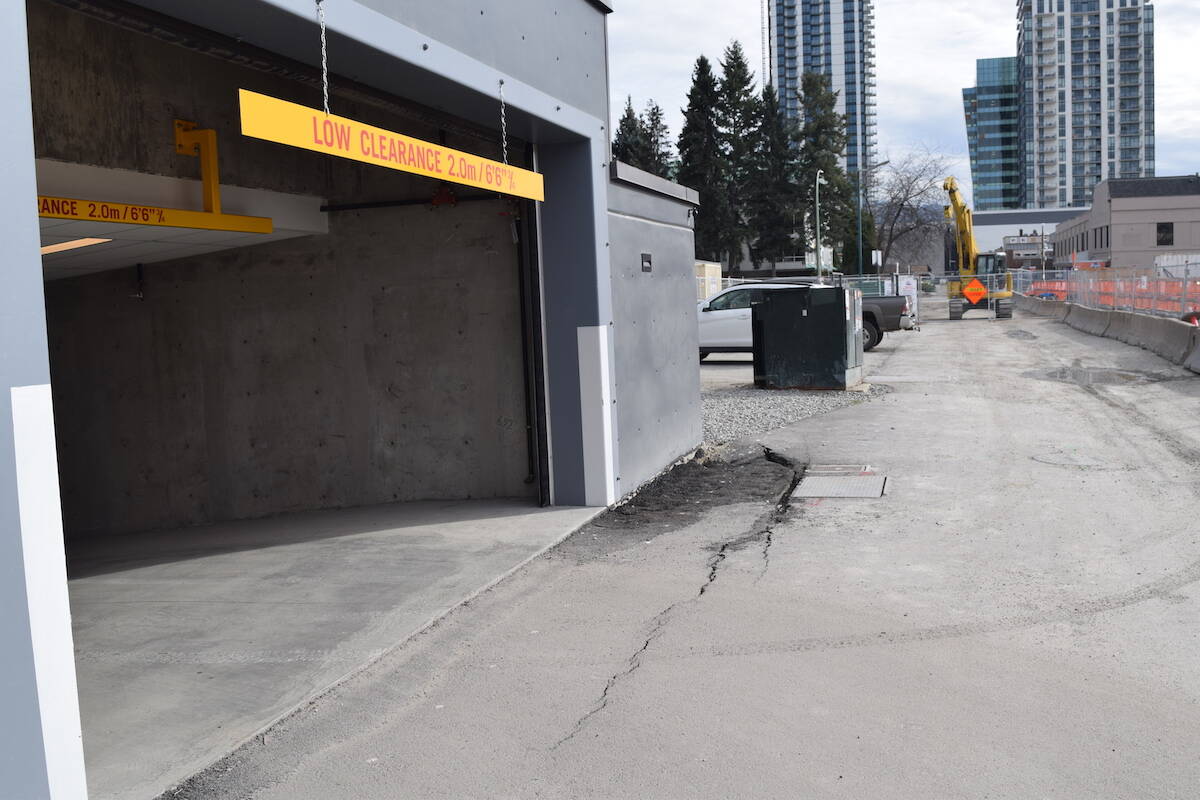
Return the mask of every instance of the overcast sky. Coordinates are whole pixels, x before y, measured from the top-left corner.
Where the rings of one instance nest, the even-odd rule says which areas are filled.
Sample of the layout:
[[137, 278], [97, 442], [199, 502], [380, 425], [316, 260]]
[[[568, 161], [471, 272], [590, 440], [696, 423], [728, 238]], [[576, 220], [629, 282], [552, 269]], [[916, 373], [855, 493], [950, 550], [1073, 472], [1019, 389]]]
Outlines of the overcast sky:
[[[937, 0], [876, 0], [876, 59], [877, 63], [879, 144], [882, 157], [925, 145], [954, 159], [954, 172], [968, 186], [970, 175], [961, 97], [962, 87], [974, 85], [975, 59], [1016, 55], [1016, 3], [1012, 0], [972, 0], [960, 4]], [[677, 137], [695, 58], [703, 53], [716, 63], [731, 39], [740, 39], [756, 72], [762, 71], [760, 0], [614, 0], [615, 12], [610, 18], [610, 67], [613, 115], [618, 117], [629, 94], [639, 110], [651, 97], [666, 109], [673, 136]], [[1200, 59], [1189, 50], [1200, 45], [1200, 0], [1156, 0], [1157, 168], [1158, 175], [1200, 172], [1200, 82], [1195, 76]]]

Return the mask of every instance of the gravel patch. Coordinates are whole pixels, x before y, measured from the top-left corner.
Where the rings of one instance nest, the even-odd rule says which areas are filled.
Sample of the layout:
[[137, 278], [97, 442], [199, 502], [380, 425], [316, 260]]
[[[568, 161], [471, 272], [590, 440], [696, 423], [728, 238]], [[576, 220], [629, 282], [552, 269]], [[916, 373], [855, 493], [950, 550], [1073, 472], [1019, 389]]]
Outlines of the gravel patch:
[[806, 418], [864, 402], [887, 392], [886, 387], [871, 385], [867, 391], [782, 391], [756, 389], [750, 386], [725, 387], [708, 389], [702, 393], [705, 439], [706, 445], [715, 445], [773, 430]]

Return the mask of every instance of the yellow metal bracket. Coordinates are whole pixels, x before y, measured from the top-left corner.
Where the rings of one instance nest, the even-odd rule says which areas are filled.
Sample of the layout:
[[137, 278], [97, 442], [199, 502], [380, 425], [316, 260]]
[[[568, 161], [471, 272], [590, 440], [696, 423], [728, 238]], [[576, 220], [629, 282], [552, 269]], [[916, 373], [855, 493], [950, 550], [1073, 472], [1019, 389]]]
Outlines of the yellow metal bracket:
[[221, 210], [220, 185], [218, 166], [217, 135], [215, 130], [199, 128], [192, 122], [175, 120], [175, 150], [180, 155], [196, 156], [200, 158], [204, 211], [172, 208], [54, 196], [38, 196], [39, 217], [59, 219], [247, 233], [270, 234], [274, 231], [272, 218], [224, 214]]
[[199, 129], [196, 123], [178, 119], [174, 121], [175, 149], [178, 154], [199, 157], [200, 161], [204, 210], [209, 213], [221, 214], [221, 207], [217, 139], [217, 135], [215, 129]]

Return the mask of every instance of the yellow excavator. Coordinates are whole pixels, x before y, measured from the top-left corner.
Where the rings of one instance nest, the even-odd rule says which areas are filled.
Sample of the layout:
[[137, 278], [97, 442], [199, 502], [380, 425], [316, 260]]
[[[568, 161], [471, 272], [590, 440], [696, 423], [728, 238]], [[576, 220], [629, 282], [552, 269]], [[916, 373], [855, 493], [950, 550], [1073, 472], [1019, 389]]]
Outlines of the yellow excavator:
[[949, 319], [961, 320], [967, 310], [994, 311], [996, 319], [1012, 319], [1013, 299], [1013, 276], [1007, 272], [1003, 254], [980, 253], [973, 229], [972, 213], [963, 200], [955, 177], [945, 179], [943, 188], [948, 193], [950, 202], [944, 209], [946, 220], [953, 222], [953, 244], [947, 243], [947, 292], [949, 300]]

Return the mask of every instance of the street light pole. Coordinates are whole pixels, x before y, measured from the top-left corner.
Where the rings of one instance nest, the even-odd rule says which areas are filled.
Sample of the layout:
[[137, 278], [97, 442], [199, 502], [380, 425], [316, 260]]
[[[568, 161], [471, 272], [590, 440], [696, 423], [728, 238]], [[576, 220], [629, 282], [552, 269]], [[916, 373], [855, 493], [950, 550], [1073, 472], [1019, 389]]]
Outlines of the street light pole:
[[820, 187], [824, 181], [824, 173], [823, 169], [818, 169], [816, 177], [815, 191], [816, 199], [816, 221], [815, 242], [817, 261], [818, 278], [821, 278], [822, 270], [821, 229], [820, 198]]
[[860, 279], [864, 273], [863, 250], [863, 197], [862, 174], [862, 165], [860, 161], [860, 168], [857, 174], [858, 203], [857, 226], [858, 264], [858, 274]]

